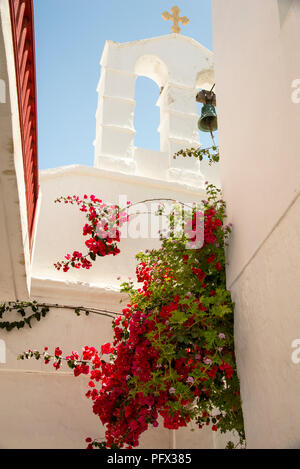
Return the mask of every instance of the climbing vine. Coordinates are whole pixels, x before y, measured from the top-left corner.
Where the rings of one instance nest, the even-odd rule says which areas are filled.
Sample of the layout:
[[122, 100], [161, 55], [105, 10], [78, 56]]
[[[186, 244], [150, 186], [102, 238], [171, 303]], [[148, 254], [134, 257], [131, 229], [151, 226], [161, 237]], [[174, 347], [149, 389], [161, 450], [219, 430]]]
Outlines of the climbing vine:
[[[4, 313], [11, 314], [15, 312], [23, 318], [19, 321], [0, 321], [0, 329], [4, 329], [8, 332], [11, 332], [14, 328], [19, 330], [25, 327], [32, 328], [32, 321], [41, 321], [41, 319], [45, 318], [50, 309], [63, 309], [73, 311], [77, 316], [94, 314], [108, 317], [113, 319], [113, 318], [120, 313], [104, 309], [92, 308], [87, 307], [45, 303], [39, 303], [36, 301], [29, 301], [25, 302], [11, 302], [3, 303], [0, 307], [0, 318], [2, 319]], [[28, 314], [30, 310], [31, 314]]]
[[44, 305], [39, 304], [35, 301], [17, 302], [10, 302], [4, 303], [0, 305], [0, 319], [2, 319], [5, 314], [10, 314], [16, 313], [18, 316], [22, 316], [20, 320], [10, 321], [0, 321], [0, 329], [4, 329], [9, 332], [16, 328], [17, 330], [24, 328], [25, 326], [32, 327], [32, 321], [39, 321], [46, 316], [49, 311], [49, 307], [43, 304]]

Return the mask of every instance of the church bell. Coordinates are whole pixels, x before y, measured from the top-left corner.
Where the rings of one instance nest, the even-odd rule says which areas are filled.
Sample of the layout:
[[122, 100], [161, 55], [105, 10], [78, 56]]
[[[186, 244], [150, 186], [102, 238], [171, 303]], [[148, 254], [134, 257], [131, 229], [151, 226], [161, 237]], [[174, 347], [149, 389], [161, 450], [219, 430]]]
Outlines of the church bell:
[[217, 120], [217, 116], [215, 108], [212, 104], [208, 103], [203, 105], [202, 109], [201, 116], [198, 122], [198, 127], [200, 131], [207, 132], [212, 132], [216, 131], [218, 127]]
[[203, 105], [200, 118], [198, 122], [198, 127], [200, 131], [206, 132], [210, 132], [211, 134], [218, 129], [217, 115], [215, 107], [216, 105], [216, 96], [213, 91], [214, 85], [212, 89], [209, 91], [203, 89], [197, 94], [196, 99], [197, 102], [201, 102]]

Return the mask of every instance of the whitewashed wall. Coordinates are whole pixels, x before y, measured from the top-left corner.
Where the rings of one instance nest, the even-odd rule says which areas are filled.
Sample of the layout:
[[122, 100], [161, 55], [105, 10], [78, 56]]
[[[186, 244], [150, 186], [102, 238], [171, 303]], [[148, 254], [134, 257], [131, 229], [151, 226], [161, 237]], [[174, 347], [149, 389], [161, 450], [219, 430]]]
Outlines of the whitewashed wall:
[[227, 0], [213, 0], [213, 27], [216, 83], [219, 119], [219, 138], [221, 154], [221, 181], [228, 210], [234, 229], [228, 252], [227, 280], [236, 304], [236, 350], [240, 377], [248, 448], [300, 448], [300, 407], [299, 402], [300, 366], [292, 363], [292, 341], [300, 337], [299, 252], [300, 229], [299, 225], [300, 145], [299, 139], [300, 117], [299, 91], [300, 83], [300, 2], [281, 0]]

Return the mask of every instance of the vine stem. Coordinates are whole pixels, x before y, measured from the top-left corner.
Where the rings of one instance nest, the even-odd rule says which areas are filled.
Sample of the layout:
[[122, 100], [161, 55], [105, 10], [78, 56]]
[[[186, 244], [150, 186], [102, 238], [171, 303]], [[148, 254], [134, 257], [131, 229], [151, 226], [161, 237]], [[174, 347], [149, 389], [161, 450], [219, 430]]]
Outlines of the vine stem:
[[36, 303], [35, 305], [38, 307], [44, 307], [61, 309], [76, 310], [89, 313], [96, 314], [109, 317], [113, 319], [114, 319], [114, 317], [119, 315], [123, 315], [123, 313], [103, 309], [93, 308], [89, 308], [81, 306], [61, 305], [57, 304], [45, 303], [41, 303], [43, 304]]
[[116, 316], [124, 314], [122, 313], [108, 310], [102, 309], [93, 308], [68, 306], [69, 305], [44, 304], [46, 305], [43, 306], [46, 306], [50, 308], [65, 309], [74, 310], [78, 310], [89, 313], [96, 314], [109, 317], [113, 319]]
[[170, 198], [154, 198], [150, 199], [147, 199], [134, 203], [131, 204], [127, 207], [119, 210], [125, 210], [140, 204], [152, 202], [159, 202], [166, 201], [180, 204], [181, 205], [190, 208], [190, 205], [180, 201]]

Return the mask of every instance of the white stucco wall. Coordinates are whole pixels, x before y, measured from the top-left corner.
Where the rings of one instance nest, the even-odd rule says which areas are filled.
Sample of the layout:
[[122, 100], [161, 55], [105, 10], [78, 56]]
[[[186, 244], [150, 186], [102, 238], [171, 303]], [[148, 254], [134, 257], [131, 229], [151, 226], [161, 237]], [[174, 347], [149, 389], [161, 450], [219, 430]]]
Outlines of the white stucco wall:
[[[71, 195], [76, 194], [80, 196], [94, 194], [99, 198], [108, 203], [119, 203], [119, 196], [125, 196], [126, 200], [133, 202], [137, 202], [153, 198], [170, 198], [188, 203], [199, 202], [205, 195], [203, 189], [187, 185], [138, 176], [128, 175], [122, 173], [81, 166], [68, 167], [42, 171], [40, 177], [41, 204], [36, 236], [36, 241], [33, 255], [32, 278], [53, 279], [84, 282], [93, 285], [118, 288], [120, 283], [117, 279], [118, 274], [122, 276], [122, 281], [130, 276], [135, 278], [135, 271], [136, 263], [135, 256], [139, 251], [159, 245], [159, 240], [152, 238], [157, 235], [159, 218], [154, 216], [145, 232], [146, 238], [142, 238], [147, 221], [143, 215], [141, 226], [137, 226], [137, 239], [135, 235], [134, 224], [130, 224], [133, 231], [129, 231], [127, 239], [122, 239], [120, 244], [121, 254], [115, 257], [109, 256], [98, 261], [89, 271], [73, 269], [66, 274], [55, 270], [53, 264], [59, 260], [63, 260], [65, 255], [75, 250], [86, 251], [84, 243], [87, 238], [82, 236], [82, 229], [87, 220], [84, 214], [75, 206], [60, 204], [54, 204], [54, 200], [61, 195]], [[136, 207], [136, 210], [145, 211], [147, 207]]]
[[300, 363], [293, 363], [292, 358], [293, 351], [292, 344], [295, 339], [300, 339], [300, 313], [299, 276], [300, 254], [299, 245], [300, 223], [300, 200], [299, 196], [254, 258], [231, 288], [236, 305], [235, 333], [236, 337], [236, 350], [239, 373], [241, 378], [241, 389], [248, 447], [253, 448], [300, 448], [300, 409], [299, 400], [300, 378]]
[[300, 336], [299, 256], [300, 216], [299, 198], [300, 172], [299, 150], [300, 105], [293, 99], [297, 94], [296, 85], [300, 76], [300, 1], [270, 0], [231, 0], [225, 1], [213, 0], [213, 29], [221, 159], [221, 181], [230, 219], [234, 228], [227, 255], [227, 282], [236, 303], [236, 345], [248, 447], [253, 448], [300, 448], [299, 389], [300, 367], [291, 362], [291, 342]]

